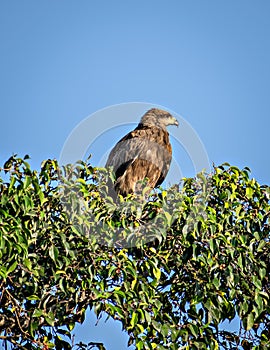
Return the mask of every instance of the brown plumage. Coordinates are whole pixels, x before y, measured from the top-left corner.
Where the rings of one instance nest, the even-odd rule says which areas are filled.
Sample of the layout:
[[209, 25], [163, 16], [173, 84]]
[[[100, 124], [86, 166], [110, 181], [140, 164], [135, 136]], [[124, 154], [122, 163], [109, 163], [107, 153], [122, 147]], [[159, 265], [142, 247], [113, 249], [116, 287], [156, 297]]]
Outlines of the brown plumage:
[[169, 138], [169, 134], [166, 128], [169, 125], [178, 125], [178, 122], [169, 112], [154, 108], [146, 112], [142, 117], [140, 122], [136, 128], [121, 139], [114, 147], [110, 153], [105, 167], [112, 167], [116, 176], [115, 191], [125, 197], [127, 194], [136, 193], [141, 190], [139, 183], [146, 178], [148, 187], [153, 188], [159, 186], [164, 180], [168, 172], [172, 157], [172, 150]]

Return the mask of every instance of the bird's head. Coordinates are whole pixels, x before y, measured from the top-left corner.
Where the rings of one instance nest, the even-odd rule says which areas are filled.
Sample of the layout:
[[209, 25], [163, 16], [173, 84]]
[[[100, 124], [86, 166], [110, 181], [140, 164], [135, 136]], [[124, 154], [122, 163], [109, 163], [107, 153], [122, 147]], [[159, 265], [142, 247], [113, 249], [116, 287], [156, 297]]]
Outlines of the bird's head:
[[162, 129], [166, 129], [166, 127], [170, 125], [174, 125], [178, 126], [179, 124], [176, 118], [174, 117], [168, 112], [167, 111], [155, 108], [152, 108], [145, 113], [141, 119], [140, 124], [148, 126], [156, 126], [162, 128]]

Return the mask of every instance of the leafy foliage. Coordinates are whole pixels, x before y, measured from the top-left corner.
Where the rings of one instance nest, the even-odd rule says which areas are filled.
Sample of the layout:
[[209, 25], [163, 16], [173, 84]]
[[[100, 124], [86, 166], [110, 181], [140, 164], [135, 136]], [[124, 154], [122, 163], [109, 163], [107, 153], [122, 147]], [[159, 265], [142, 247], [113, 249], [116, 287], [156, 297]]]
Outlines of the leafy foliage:
[[[129, 344], [134, 344], [138, 350], [157, 349], [266, 349], [270, 344], [269, 268], [270, 264], [269, 239], [270, 188], [250, 178], [248, 168], [242, 170], [227, 164], [215, 168], [212, 175], [199, 174], [196, 178], [184, 179], [182, 185], [158, 191], [146, 199], [136, 197], [120, 198], [115, 203], [108, 194], [113, 174], [83, 162], [60, 169], [55, 159], [43, 162], [40, 172], [32, 171], [26, 160], [13, 156], [5, 163], [0, 181], [0, 336], [3, 342], [13, 344], [14, 349], [78, 349], [105, 348], [101, 343], [73, 344], [71, 332], [76, 323], [83, 323], [87, 308], [93, 309], [98, 317], [106, 315], [120, 321], [124, 329], [129, 335]], [[223, 322], [235, 319], [239, 319], [239, 328], [234, 331], [224, 328]]]

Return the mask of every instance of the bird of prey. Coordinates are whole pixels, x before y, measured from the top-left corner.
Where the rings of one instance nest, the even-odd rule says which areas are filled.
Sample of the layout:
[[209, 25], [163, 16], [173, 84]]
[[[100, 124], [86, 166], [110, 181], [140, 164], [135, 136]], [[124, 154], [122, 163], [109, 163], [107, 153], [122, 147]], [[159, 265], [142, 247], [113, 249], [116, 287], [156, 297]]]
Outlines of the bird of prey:
[[166, 111], [156, 108], [152, 108], [143, 115], [137, 127], [121, 139], [114, 147], [111, 151], [105, 166], [107, 169], [111, 166], [116, 176], [116, 181], [114, 185], [115, 191], [123, 196], [127, 196], [128, 194], [139, 193], [142, 189], [139, 185], [146, 179], [148, 188], [152, 189], [160, 185], [164, 180], [168, 172], [172, 157], [172, 149], [169, 138], [169, 134], [167, 130], [167, 126], [172, 125], [178, 126], [178, 120]]

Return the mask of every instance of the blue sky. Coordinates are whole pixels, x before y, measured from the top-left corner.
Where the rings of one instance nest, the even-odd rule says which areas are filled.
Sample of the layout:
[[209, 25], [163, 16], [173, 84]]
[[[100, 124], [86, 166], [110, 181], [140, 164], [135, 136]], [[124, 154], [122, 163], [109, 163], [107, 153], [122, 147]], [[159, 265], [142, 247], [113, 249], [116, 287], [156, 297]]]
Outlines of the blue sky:
[[[10, 0], [0, 2], [0, 105], [1, 117], [0, 140], [0, 165], [13, 153], [30, 154], [33, 167], [38, 168], [42, 160], [49, 158], [59, 158], [63, 147], [69, 135], [83, 119], [101, 109], [113, 105], [130, 102], [142, 102], [155, 105], [160, 105], [181, 115], [194, 129], [204, 145], [211, 163], [227, 162], [240, 167], [249, 166], [254, 177], [261, 183], [269, 183], [270, 77], [270, 1], [230, 0], [223, 1], [209, 0], [132, 1], [60, 0]], [[109, 349], [125, 350], [125, 343], [115, 339], [122, 334], [114, 331], [111, 325], [107, 331], [101, 330]], [[124, 131], [120, 128], [107, 134], [106, 140], [96, 146], [110, 148]], [[84, 328], [82, 337], [87, 337], [91, 331]], [[93, 129], [100, 122], [93, 119]], [[99, 159], [92, 157], [98, 163]]]

